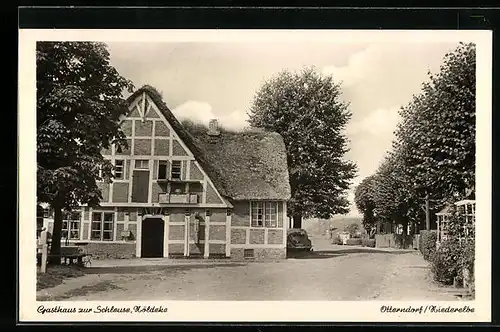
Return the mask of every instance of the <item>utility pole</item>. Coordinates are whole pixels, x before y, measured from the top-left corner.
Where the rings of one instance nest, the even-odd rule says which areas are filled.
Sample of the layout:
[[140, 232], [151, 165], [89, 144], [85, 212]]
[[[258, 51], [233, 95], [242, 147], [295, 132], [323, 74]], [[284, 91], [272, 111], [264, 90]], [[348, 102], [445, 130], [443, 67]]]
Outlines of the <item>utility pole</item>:
[[428, 191], [426, 188], [425, 205], [426, 223], [426, 230], [430, 230], [430, 219], [429, 202], [429, 196]]

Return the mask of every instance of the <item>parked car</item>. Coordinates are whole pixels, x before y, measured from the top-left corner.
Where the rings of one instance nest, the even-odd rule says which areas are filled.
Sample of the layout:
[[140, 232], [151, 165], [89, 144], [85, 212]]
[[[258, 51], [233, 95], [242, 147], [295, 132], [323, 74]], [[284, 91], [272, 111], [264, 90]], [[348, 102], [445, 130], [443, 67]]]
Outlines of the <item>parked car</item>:
[[288, 230], [287, 235], [287, 251], [312, 251], [312, 243], [308, 236], [307, 232], [303, 229], [293, 228]]

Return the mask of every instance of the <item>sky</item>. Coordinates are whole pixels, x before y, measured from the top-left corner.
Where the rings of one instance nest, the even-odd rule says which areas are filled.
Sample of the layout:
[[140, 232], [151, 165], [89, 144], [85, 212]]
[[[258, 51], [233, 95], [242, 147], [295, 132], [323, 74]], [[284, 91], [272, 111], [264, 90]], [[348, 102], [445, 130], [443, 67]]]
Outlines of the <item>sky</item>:
[[351, 203], [350, 217], [360, 215], [353, 203], [355, 186], [365, 177], [373, 174], [386, 153], [390, 149], [394, 131], [399, 120], [398, 109], [408, 104], [414, 95], [420, 92], [422, 83], [428, 80], [427, 72], [437, 73], [445, 55], [456, 47], [458, 43], [413, 43], [409, 42], [357, 43], [300, 42], [267, 43], [251, 42], [227, 43], [177, 42], [151, 43], [113, 42], [108, 44], [112, 65], [124, 76], [131, 80], [137, 89], [146, 84], [153, 86], [162, 93], [165, 102], [178, 118], [188, 118], [207, 124], [210, 119], [215, 118], [226, 128], [241, 129], [248, 125], [246, 113], [249, 109], [255, 94], [264, 81], [283, 70], [299, 70], [306, 66], [313, 66], [325, 75], [333, 75], [336, 82], [341, 82], [343, 100], [348, 102], [352, 117], [345, 131], [350, 142], [350, 150], [344, 157], [358, 164], [358, 172], [348, 196]]

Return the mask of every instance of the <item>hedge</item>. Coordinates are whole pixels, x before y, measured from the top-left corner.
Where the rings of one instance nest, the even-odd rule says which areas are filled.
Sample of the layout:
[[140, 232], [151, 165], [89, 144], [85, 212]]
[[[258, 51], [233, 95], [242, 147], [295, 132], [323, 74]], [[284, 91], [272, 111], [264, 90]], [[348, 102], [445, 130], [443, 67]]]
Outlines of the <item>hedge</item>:
[[421, 230], [420, 233], [419, 245], [420, 251], [424, 259], [428, 261], [432, 259], [433, 255], [436, 250], [437, 232], [436, 230]]
[[362, 239], [362, 246], [367, 247], [375, 247], [376, 243], [375, 239], [368, 239], [364, 238], [366, 239]]
[[361, 245], [362, 243], [362, 239], [360, 238], [351, 238], [346, 240], [346, 245]]
[[456, 277], [461, 278], [462, 271], [461, 266], [461, 247], [457, 239], [452, 239], [441, 242], [437, 250], [432, 254], [431, 261], [431, 271], [433, 274], [435, 280], [446, 285], [451, 285]]

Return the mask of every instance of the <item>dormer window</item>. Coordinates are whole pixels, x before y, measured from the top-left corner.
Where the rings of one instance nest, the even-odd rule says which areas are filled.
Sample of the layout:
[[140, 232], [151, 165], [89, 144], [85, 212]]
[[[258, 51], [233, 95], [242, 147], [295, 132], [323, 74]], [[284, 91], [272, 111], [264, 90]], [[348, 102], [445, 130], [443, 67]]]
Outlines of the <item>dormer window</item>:
[[181, 179], [182, 163], [181, 161], [175, 160], [173, 162], [172, 160], [171, 178], [171, 179], [175, 180], [179, 180]]

